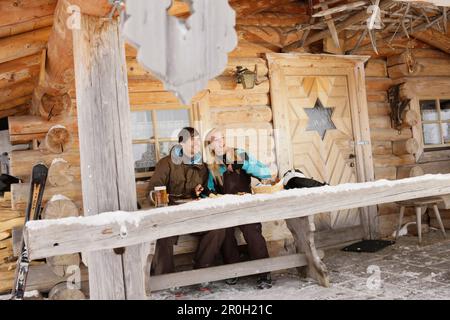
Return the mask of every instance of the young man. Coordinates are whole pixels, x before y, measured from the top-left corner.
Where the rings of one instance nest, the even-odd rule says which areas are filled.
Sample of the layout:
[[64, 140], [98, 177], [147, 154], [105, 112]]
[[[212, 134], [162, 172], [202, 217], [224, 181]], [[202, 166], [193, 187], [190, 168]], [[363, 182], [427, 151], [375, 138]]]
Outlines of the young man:
[[[198, 198], [203, 190], [203, 186], [206, 186], [208, 178], [208, 171], [207, 166], [203, 163], [203, 159], [201, 151], [201, 141], [198, 131], [191, 127], [187, 127], [182, 129], [178, 135], [178, 140], [179, 144], [173, 147], [169, 156], [164, 157], [157, 163], [154, 174], [151, 179], [149, 192], [160, 186], [165, 186], [169, 195], [169, 204], [175, 204], [176, 200], [185, 199], [194, 199]], [[194, 268], [201, 268], [208, 267], [214, 264], [216, 257], [220, 252], [225, 236], [225, 229], [215, 230], [194, 234], [200, 237], [199, 244], [195, 256]], [[170, 273], [174, 272], [173, 252], [173, 247], [177, 242], [178, 236], [164, 238], [157, 241], [154, 259], [153, 260], [152, 270], [154, 274]]]

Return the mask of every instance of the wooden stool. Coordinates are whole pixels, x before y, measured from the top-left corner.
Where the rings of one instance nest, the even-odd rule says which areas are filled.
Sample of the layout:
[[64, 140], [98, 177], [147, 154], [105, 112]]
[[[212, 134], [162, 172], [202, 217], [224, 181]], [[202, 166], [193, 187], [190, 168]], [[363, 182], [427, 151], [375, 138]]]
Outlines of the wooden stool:
[[444, 226], [442, 222], [438, 208], [438, 204], [443, 201], [442, 198], [436, 197], [428, 197], [426, 198], [422, 198], [403, 201], [397, 202], [396, 203], [401, 206], [400, 211], [399, 219], [399, 223], [396, 235], [396, 239], [398, 238], [401, 227], [405, 209], [407, 207], [414, 207], [416, 212], [418, 239], [420, 245], [422, 240], [421, 219], [421, 212], [422, 208], [427, 208], [432, 207], [435, 214], [444, 237], [446, 239], [446, 234]]

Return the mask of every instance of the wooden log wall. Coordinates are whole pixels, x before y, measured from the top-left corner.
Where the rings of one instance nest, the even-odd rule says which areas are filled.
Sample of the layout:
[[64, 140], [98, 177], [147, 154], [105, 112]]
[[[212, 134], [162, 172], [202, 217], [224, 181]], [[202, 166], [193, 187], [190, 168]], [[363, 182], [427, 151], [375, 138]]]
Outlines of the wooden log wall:
[[[404, 83], [401, 88], [401, 97], [413, 99], [412, 104], [412, 108], [418, 108], [418, 101], [417, 97], [421, 96], [433, 99], [439, 98], [448, 99], [450, 91], [450, 55], [442, 51], [422, 48], [418, 48], [413, 50], [396, 55], [387, 58], [387, 65], [389, 77], [398, 83]], [[414, 164], [404, 164], [397, 167], [397, 179], [404, 177], [413, 170], [417, 168], [421, 169], [425, 174], [430, 173], [446, 173], [450, 172], [450, 154], [449, 150], [444, 150], [427, 152], [423, 153], [423, 143], [419, 141], [419, 156], [416, 156]], [[441, 216], [447, 228], [450, 228], [450, 210], [447, 208], [441, 208]], [[437, 228], [439, 227], [434, 214], [430, 214], [429, 218], [430, 225]], [[421, 135], [420, 121], [415, 128], [413, 125], [413, 135]], [[408, 58], [413, 56], [412, 64], [407, 64]], [[400, 146], [401, 151], [404, 146]]]
[[[436, 152], [419, 155], [424, 151], [420, 139], [420, 113], [412, 107], [408, 108], [402, 115], [404, 123], [399, 130], [393, 128], [391, 124], [390, 115], [391, 110], [387, 98], [387, 88], [399, 83], [407, 83], [402, 86], [401, 93], [402, 98], [413, 98], [419, 95], [426, 96], [447, 96], [450, 91], [450, 72], [447, 68], [450, 62], [450, 55], [441, 51], [431, 49], [424, 46], [412, 50], [408, 52], [404, 50], [397, 52], [382, 53], [381, 57], [370, 59], [366, 69], [366, 85], [367, 89], [375, 175], [375, 179], [399, 179], [409, 176], [412, 168], [419, 167], [426, 173], [450, 173], [450, 155], [448, 151]], [[391, 235], [395, 228], [398, 218], [399, 207], [394, 204], [379, 205], [380, 234], [384, 236]], [[442, 210], [443, 219], [449, 221], [450, 217], [450, 211]], [[409, 66], [405, 63], [412, 53], [414, 64]], [[413, 221], [414, 213], [409, 210], [406, 215], [407, 219]], [[434, 218], [431, 214], [431, 222], [435, 224]]]

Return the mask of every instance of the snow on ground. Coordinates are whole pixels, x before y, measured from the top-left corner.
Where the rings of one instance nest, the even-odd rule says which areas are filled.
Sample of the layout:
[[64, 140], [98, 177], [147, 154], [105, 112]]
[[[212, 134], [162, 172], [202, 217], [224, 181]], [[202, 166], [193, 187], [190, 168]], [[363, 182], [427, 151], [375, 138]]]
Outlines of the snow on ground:
[[259, 290], [255, 287], [256, 277], [248, 277], [241, 279], [235, 286], [229, 286], [222, 281], [209, 284], [206, 291], [199, 285], [153, 293], [150, 298], [159, 300], [170, 299], [182, 300], [201, 299], [247, 300], [251, 299], [272, 300], [293, 300], [297, 299], [308, 300], [335, 300], [406, 299], [434, 300], [443, 299], [450, 300], [450, 240], [442, 240], [442, 235], [437, 230], [424, 235], [423, 246], [418, 246], [416, 237], [401, 237], [397, 243], [376, 253], [358, 253], [346, 252], [336, 249], [326, 251], [324, 261], [329, 269], [331, 288], [320, 287], [315, 281], [308, 279], [299, 279], [294, 269], [272, 275], [275, 283], [271, 289]]

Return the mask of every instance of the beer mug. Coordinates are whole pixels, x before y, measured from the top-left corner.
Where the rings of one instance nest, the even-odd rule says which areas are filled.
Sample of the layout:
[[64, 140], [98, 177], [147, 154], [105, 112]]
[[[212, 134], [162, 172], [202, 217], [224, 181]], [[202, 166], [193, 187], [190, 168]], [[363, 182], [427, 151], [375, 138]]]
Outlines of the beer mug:
[[165, 186], [159, 186], [154, 188], [154, 190], [150, 192], [150, 197], [156, 207], [163, 207], [168, 206], [169, 201], [167, 191]]

